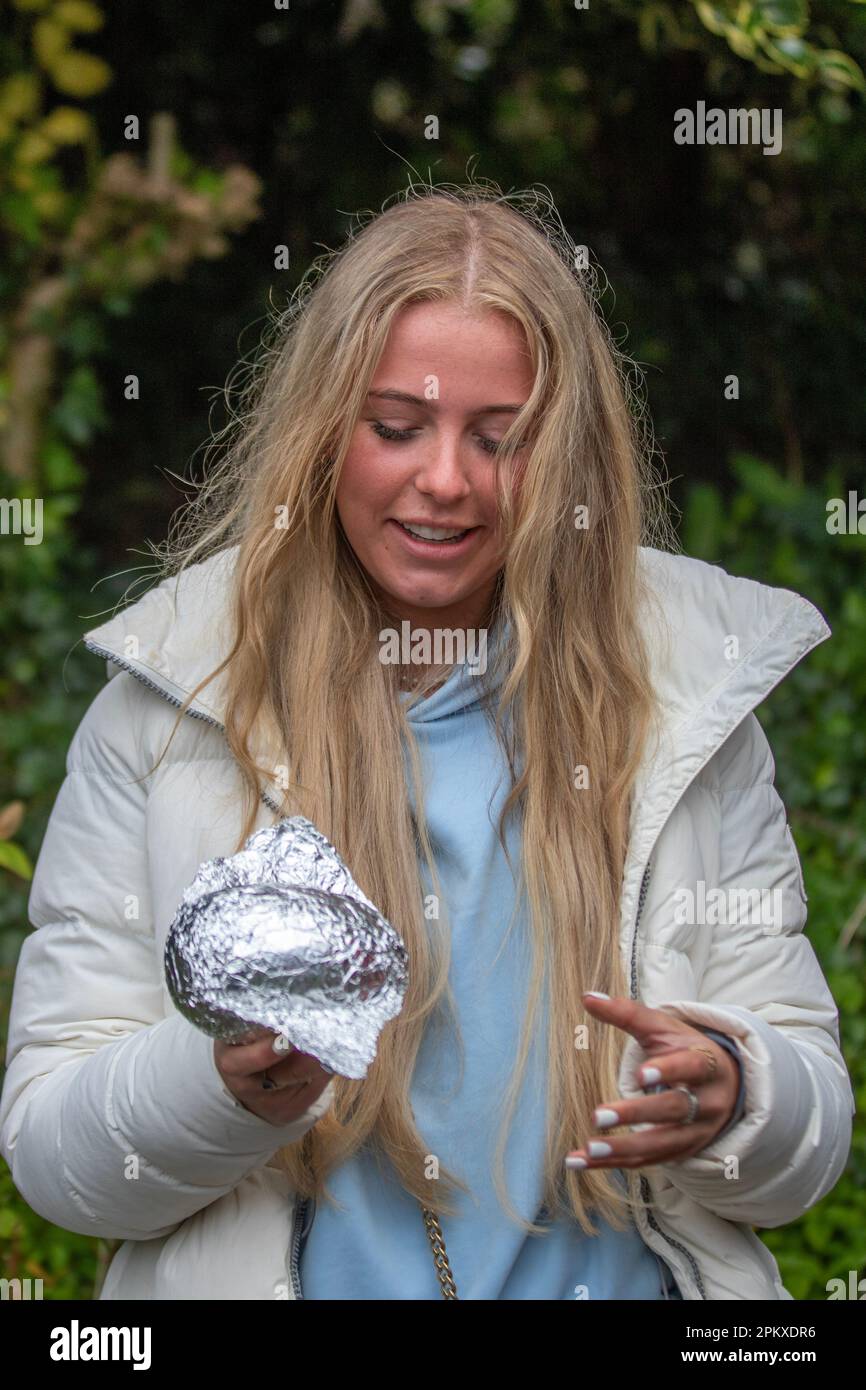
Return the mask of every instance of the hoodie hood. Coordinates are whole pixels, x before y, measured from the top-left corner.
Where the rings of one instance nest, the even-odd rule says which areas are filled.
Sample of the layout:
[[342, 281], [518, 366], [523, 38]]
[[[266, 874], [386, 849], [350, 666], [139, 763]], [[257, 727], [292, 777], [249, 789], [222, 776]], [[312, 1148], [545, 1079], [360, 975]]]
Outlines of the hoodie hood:
[[[452, 717], [462, 711], [468, 711], [479, 705], [487, 692], [495, 692], [503, 682], [504, 672], [496, 668], [494, 658], [501, 645], [506, 642], [510, 631], [510, 624], [506, 621], [486, 630], [486, 671], [475, 669], [468, 653], [465, 662], [456, 664], [443, 684], [407, 711], [408, 722], [414, 728]], [[410, 697], [409, 692], [401, 692], [401, 701], [406, 706]]]

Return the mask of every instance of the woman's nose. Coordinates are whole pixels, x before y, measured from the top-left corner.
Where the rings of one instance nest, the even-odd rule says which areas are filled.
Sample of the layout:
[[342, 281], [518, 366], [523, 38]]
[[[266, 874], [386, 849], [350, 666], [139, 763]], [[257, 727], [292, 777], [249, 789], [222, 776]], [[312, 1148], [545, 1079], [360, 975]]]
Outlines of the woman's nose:
[[437, 443], [416, 473], [416, 485], [419, 491], [443, 499], [458, 499], [466, 496], [472, 491], [464, 451], [459, 441]]

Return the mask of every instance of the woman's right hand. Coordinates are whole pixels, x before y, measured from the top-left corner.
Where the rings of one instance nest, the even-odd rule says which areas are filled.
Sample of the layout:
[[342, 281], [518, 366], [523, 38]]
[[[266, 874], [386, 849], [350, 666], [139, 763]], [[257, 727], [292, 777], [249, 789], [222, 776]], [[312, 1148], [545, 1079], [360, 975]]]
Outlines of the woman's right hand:
[[[227, 1088], [246, 1109], [276, 1126], [283, 1126], [299, 1118], [320, 1096], [332, 1077], [313, 1056], [294, 1050], [287, 1053], [284, 1049], [287, 1040], [281, 1039], [281, 1051], [274, 1052], [275, 1034], [268, 1034], [250, 1043], [228, 1044], [216, 1039], [214, 1043], [214, 1058], [217, 1069]], [[263, 1089], [264, 1071], [276, 1085], [276, 1089]]]

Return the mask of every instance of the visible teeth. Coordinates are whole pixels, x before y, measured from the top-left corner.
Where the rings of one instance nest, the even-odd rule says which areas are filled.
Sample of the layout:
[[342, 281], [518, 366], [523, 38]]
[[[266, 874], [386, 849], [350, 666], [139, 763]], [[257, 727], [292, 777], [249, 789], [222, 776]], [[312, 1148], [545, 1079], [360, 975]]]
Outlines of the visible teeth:
[[467, 531], [455, 530], [451, 531], [435, 528], [416, 526], [411, 526], [401, 523], [408, 532], [422, 539], [438, 541], [453, 539], [464, 535]]

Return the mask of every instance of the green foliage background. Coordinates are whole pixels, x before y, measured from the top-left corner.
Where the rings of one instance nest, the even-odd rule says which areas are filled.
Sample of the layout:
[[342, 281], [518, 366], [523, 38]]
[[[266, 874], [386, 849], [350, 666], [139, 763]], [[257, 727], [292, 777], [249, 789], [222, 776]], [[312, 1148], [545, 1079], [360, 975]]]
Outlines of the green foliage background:
[[[126, 590], [145, 538], [160, 539], [212, 424], [205, 395], [252, 346], [269, 302], [279, 308], [319, 249], [342, 240], [352, 211], [378, 206], [405, 184], [409, 167], [438, 181], [493, 177], [504, 189], [546, 184], [575, 241], [586, 244], [609, 278], [602, 306], [623, 349], [643, 371], [657, 440], [667, 460], [685, 551], [740, 574], [799, 591], [820, 606], [834, 631], [757, 710], [773, 746], [779, 786], [801, 854], [810, 909], [808, 930], [839, 1006], [843, 1044], [860, 1108], [848, 1170], [833, 1192], [795, 1224], [762, 1233], [796, 1299], [825, 1298], [827, 1280], [866, 1268], [866, 1054], [863, 952], [866, 909], [866, 597], [862, 580], [866, 534], [828, 534], [826, 501], [863, 484], [865, 304], [862, 272], [866, 153], [863, 117], [866, 5], [855, 0], [715, 4], [618, 0], [579, 11], [554, 0], [351, 0], [242, 10], [231, 0], [192, 7], [83, 0], [13, 0], [0, 34], [0, 380], [1, 496], [43, 498], [45, 541], [32, 547], [0, 535], [0, 1011], [4, 1025], [18, 951], [27, 931], [28, 878], [63, 771], [68, 741], [105, 674], [77, 640]], [[110, 1253], [104, 1243], [56, 1229], [25, 1207], [0, 1160], [0, 1273], [44, 1279], [46, 1298], [91, 1297]], [[696, 103], [783, 109], [784, 153], [774, 158], [748, 147], [677, 148], [672, 141], [673, 110]], [[127, 400], [123, 379], [132, 371], [142, 380], [142, 401]], [[290, 270], [274, 270], [274, 245], [288, 247]], [[725, 399], [723, 380], [735, 373], [740, 398]], [[141, 115], [140, 138], [128, 139], [128, 113]]]

